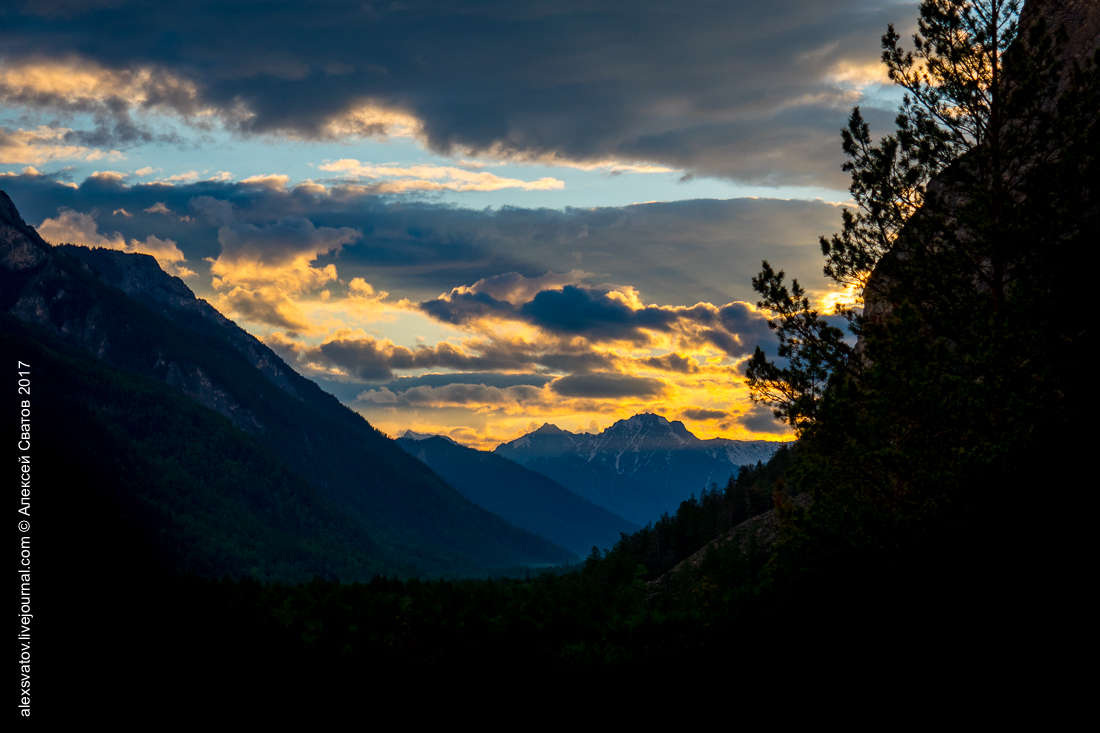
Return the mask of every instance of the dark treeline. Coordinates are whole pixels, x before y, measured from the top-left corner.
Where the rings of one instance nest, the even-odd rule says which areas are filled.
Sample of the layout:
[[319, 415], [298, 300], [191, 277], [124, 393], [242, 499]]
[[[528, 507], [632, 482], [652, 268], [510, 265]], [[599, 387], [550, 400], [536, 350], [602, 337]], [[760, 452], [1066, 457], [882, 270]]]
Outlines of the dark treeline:
[[[129, 569], [141, 583], [117, 587], [117, 602], [126, 609], [126, 635], [115, 640], [115, 656], [107, 666], [157, 669], [157, 679], [135, 682], [152, 699], [175, 698], [178, 687], [195, 684], [187, 671], [207, 657], [213, 643], [220, 664], [241, 678], [238, 684], [263, 688], [264, 694], [289, 686], [305, 669], [324, 678], [326, 696], [349, 686], [397, 685], [402, 675], [446, 675], [457, 685], [472, 672], [494, 681], [518, 672], [533, 680], [546, 674], [672, 668], [736, 649], [746, 652], [769, 646], [771, 570], [766, 549], [750, 546], [746, 552], [734, 542], [710, 550], [698, 566], [687, 566], [658, 587], [648, 582], [726, 530], [740, 511], [748, 514], [773, 505], [776, 481], [792, 458], [784, 449], [765, 466], [748, 467], [722, 489], [713, 488], [682, 503], [677, 513], [622, 539], [606, 552], [596, 550], [580, 565], [549, 570], [513, 569], [506, 578], [478, 579], [403, 580], [378, 576], [366, 583], [347, 583], [318, 577], [307, 583], [293, 584], [183, 576], [161, 565], [155, 554], [111, 547], [130, 556]], [[91, 607], [67, 635], [76, 649], [96, 646], [96, 628], [116, 611]], [[116, 532], [115, 541], [125, 544], [128, 539]]]
[[[759, 462], [754, 466], [742, 466], [737, 474], [731, 476], [724, 489], [714, 485], [681, 503], [675, 515], [664, 513], [658, 521], [633, 534], [624, 536], [607, 557], [611, 561], [644, 566], [646, 580], [653, 580], [745, 520], [771, 510], [775, 504], [794, 492], [785, 485], [783, 478], [791, 463], [793, 452], [789, 446], [782, 446], [766, 465]], [[777, 489], [781, 496], [774, 496]]]

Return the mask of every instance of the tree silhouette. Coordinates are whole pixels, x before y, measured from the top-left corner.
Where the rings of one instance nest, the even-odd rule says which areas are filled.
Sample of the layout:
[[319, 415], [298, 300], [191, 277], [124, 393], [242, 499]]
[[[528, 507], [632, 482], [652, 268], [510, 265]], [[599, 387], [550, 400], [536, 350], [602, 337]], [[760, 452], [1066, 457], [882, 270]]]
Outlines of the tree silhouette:
[[1066, 30], [1049, 28], [1038, 10], [1018, 21], [1018, 2], [925, 0], [913, 51], [903, 51], [892, 27], [883, 37], [883, 59], [893, 80], [907, 90], [894, 133], [874, 144], [857, 108], [842, 136], [858, 212], [845, 214], [841, 233], [822, 241], [826, 273], [840, 284], [861, 286], [864, 309], [840, 310], [858, 341], [854, 346], [814, 308], [796, 280], [790, 285], [767, 262], [753, 283], [779, 337], [781, 362], [770, 361], [758, 348], [746, 374], [755, 401], [767, 403], [799, 432], [801, 447], [793, 473], [800, 487], [814, 495], [815, 505], [786, 551], [792, 577], [820, 571], [822, 578], [851, 562], [881, 573], [987, 535], [992, 525], [1010, 526], [1038, 475], [1034, 456], [1052, 452], [1058, 440], [1086, 432], [1080, 407], [1086, 402], [1081, 374], [1091, 335], [1089, 289], [1071, 283], [1066, 268], [1081, 260], [1099, 230], [1095, 191], [1100, 155], [1100, 87], [1096, 59], [1062, 58]]

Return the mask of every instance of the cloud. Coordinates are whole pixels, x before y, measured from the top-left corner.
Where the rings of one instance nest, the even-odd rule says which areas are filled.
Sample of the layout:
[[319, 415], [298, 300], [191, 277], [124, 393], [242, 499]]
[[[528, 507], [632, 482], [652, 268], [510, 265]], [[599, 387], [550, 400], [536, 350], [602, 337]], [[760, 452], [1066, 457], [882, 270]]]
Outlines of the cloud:
[[53, 54], [46, 59], [32, 49], [28, 54], [8, 54], [0, 71], [0, 99], [10, 107], [22, 107], [64, 114], [91, 113], [97, 125], [92, 131], [73, 131], [73, 135], [93, 145], [121, 145], [163, 140], [132, 119], [132, 112], [157, 110], [195, 121], [218, 114], [217, 110], [200, 103], [200, 91], [194, 80], [153, 64], [142, 64], [125, 68], [113, 68], [85, 54]]
[[240, 183], [245, 185], [250, 184], [257, 185], [266, 188], [278, 190], [286, 189], [289, 184], [289, 176], [282, 174], [268, 174], [266, 175], [255, 175], [242, 179]]
[[294, 334], [314, 332], [316, 329], [297, 304], [284, 291], [277, 288], [260, 287], [251, 290], [238, 286], [228, 292], [219, 294], [215, 303], [219, 310], [236, 318], [289, 330]]
[[69, 144], [71, 129], [45, 126], [40, 126], [33, 130], [18, 129], [13, 131], [0, 126], [0, 164], [23, 164], [40, 165], [51, 161], [66, 159], [95, 160], [108, 156], [118, 158], [118, 151], [112, 151], [106, 154], [99, 150], [80, 145]]
[[685, 408], [680, 410], [679, 415], [684, 418], [697, 421], [703, 421], [720, 419], [728, 417], [729, 413], [725, 411], [712, 409], [700, 408]]
[[417, 376], [403, 376], [381, 386], [396, 392], [403, 392], [414, 387], [425, 386], [440, 387], [452, 384], [478, 384], [502, 388], [520, 385], [533, 386], [540, 389], [554, 380], [553, 376], [525, 373], [521, 374], [505, 374], [494, 372], [471, 372], [469, 373], [430, 373]]
[[0, 70], [0, 91], [8, 102], [67, 110], [94, 111], [96, 105], [116, 100], [133, 107], [148, 107], [162, 105], [178, 111], [199, 112], [194, 103], [198, 96], [198, 90], [194, 84], [168, 72], [147, 67], [132, 69], [111, 69], [84, 58], [71, 57], [65, 60], [29, 56], [17, 60], [9, 56], [4, 68]]
[[[439, 322], [484, 330], [493, 329], [492, 322], [515, 321], [535, 327], [546, 334], [565, 339], [580, 337], [592, 343], [626, 342], [636, 347], [661, 347], [666, 342], [675, 346], [697, 348], [712, 346], [732, 357], [742, 357], [752, 352], [760, 338], [768, 335], [767, 319], [747, 303], [730, 303], [720, 307], [707, 303], [698, 303], [690, 307], [644, 305], [633, 288], [565, 284], [561, 288], [537, 291], [527, 302], [517, 303], [497, 299], [473, 286], [457, 288], [439, 298], [419, 303], [420, 310]], [[693, 365], [676, 355], [659, 358], [650, 365], [669, 371], [689, 371]]]
[[[353, 403], [358, 409], [375, 410], [380, 408], [420, 413], [425, 410], [449, 410], [448, 414], [454, 414], [454, 407], [476, 413], [509, 416], [523, 420], [535, 415], [552, 416], [567, 413], [598, 414], [618, 414], [619, 410], [644, 409], [649, 401], [645, 385], [618, 385], [618, 389], [592, 390], [596, 393], [591, 397], [570, 397], [558, 393], [550, 386], [520, 384], [501, 387], [478, 383], [454, 382], [438, 386], [423, 385], [397, 390], [384, 386], [359, 392]], [[643, 392], [639, 396], [632, 392]]]
[[339, 307], [355, 315], [365, 315], [382, 311], [389, 307], [385, 302], [389, 295], [387, 291], [376, 291], [373, 286], [362, 278], [353, 278], [348, 284], [348, 294], [338, 302]]
[[385, 387], [364, 391], [356, 399], [361, 402], [388, 405], [415, 406], [419, 405], [435, 407], [446, 406], [460, 406], [469, 407], [490, 406], [497, 409], [536, 404], [546, 404], [545, 395], [542, 389], [527, 385], [516, 385], [502, 388], [480, 384], [469, 384], [453, 383], [441, 387], [421, 386], [410, 388], [396, 394]]
[[199, 179], [199, 173], [193, 170], [184, 173], [172, 175], [164, 179], [166, 182], [193, 182]]
[[86, 179], [111, 188], [120, 188], [124, 186], [126, 175], [117, 171], [93, 171]]
[[60, 209], [57, 217], [44, 219], [36, 228], [43, 238], [55, 244], [67, 243], [90, 247], [100, 247], [127, 252], [146, 254], [154, 257], [165, 271], [179, 277], [191, 277], [196, 274], [185, 266], [186, 258], [175, 241], [150, 235], [143, 240], [131, 239], [128, 244], [120, 233], [99, 234], [95, 214], [84, 214], [68, 209]]
[[620, 399], [629, 397], [651, 399], [664, 396], [669, 390], [669, 385], [658, 379], [619, 374], [590, 373], [567, 376], [550, 383], [550, 389], [560, 395], [567, 397], [602, 399]]
[[494, 191], [507, 188], [518, 188], [524, 190], [558, 190], [564, 188], [564, 183], [557, 179], [546, 177], [533, 181], [505, 178], [483, 171], [471, 171], [456, 167], [425, 164], [407, 167], [365, 164], [353, 159], [343, 159], [319, 166], [321, 170], [338, 173], [353, 179], [369, 179], [381, 181], [370, 186], [370, 190], [375, 193], [405, 193], [411, 191]]
[[666, 355], [655, 357], [649, 357], [641, 360], [641, 363], [650, 368], [679, 373], [684, 374], [689, 374], [699, 372], [700, 368], [697, 362], [689, 357], [684, 357], [678, 354], [672, 353]]
[[544, 275], [535, 277], [526, 277], [515, 272], [504, 273], [479, 280], [470, 286], [460, 286], [452, 291], [452, 295], [484, 294], [496, 301], [503, 301], [515, 305], [520, 305], [531, 299], [541, 291], [579, 284], [594, 274], [576, 269], [565, 273], [548, 272]]
[[[185, 252], [195, 245], [197, 259], [217, 256], [216, 236], [205, 227], [252, 225], [263, 229], [287, 217], [313, 222], [315, 226], [359, 231], [364, 236], [340, 248], [338, 267], [343, 279], [361, 277], [376, 288], [419, 302], [437, 299], [441, 293], [476, 291], [503, 302], [525, 303], [537, 292], [582, 283], [627, 283], [645, 296], [646, 302], [686, 306], [696, 303], [756, 302], [750, 283], [765, 258], [796, 276], [815, 298], [826, 294], [833, 286], [822, 274], [818, 238], [840, 229], [840, 208], [822, 202], [764, 199], [698, 200], [594, 208], [473, 210], [421, 202], [395, 203], [347, 186], [314, 184], [283, 187], [203, 180], [171, 187], [143, 184], [105, 188], [106, 181], [88, 180], [72, 188], [63, 187], [50, 176], [5, 176], [5, 188], [35, 220], [54, 216], [59, 206], [81, 211], [125, 209], [136, 213], [160, 201], [172, 210], [202, 217], [201, 226], [169, 229], [167, 218], [153, 232], [176, 239]], [[507, 294], [510, 287], [523, 287], [523, 293]]]
[[393, 380], [395, 370], [443, 368], [459, 371], [530, 370], [536, 367], [539, 361], [529, 343], [468, 339], [459, 346], [445, 341], [432, 346], [421, 346], [413, 349], [395, 344], [388, 339], [377, 339], [361, 330], [342, 328], [327, 336], [320, 345], [310, 345], [297, 342], [280, 333], [271, 334], [265, 339], [268, 344], [292, 363], [312, 373], [356, 381], [375, 382]]
[[[151, 232], [162, 240], [171, 239], [192, 259], [209, 261], [212, 278], [202, 296], [255, 326], [320, 335], [407, 307], [483, 340], [508, 330], [539, 346], [523, 345], [524, 359], [542, 369], [568, 373], [607, 370], [630, 349], [643, 349], [634, 368], [688, 374], [693, 360], [703, 370], [711, 357], [738, 360], [760, 345], [773, 354], [775, 341], [764, 316], [749, 304], [757, 299], [749, 283], [765, 257], [797, 275], [815, 298], [828, 292], [821, 270], [817, 237], [839, 226], [839, 207], [813, 202], [763, 200], [695, 201], [559, 211], [510, 208], [478, 211], [428, 204], [393, 204], [336, 186], [274, 188], [236, 182], [204, 181], [173, 187], [151, 184], [130, 185], [116, 174], [95, 176], [70, 189], [40, 175], [6, 176], [5, 187], [27, 215], [54, 218], [58, 209], [145, 212], [133, 221], [145, 231], [129, 229], [124, 216], [114, 217], [126, 240], [143, 240]], [[157, 207], [174, 212], [188, 209], [195, 222], [176, 222]]]
[[96, 220], [94, 214], [84, 214], [68, 209], [61, 209], [55, 219], [45, 219], [36, 228], [40, 235], [46, 240], [56, 244], [68, 243], [91, 247], [99, 247], [122, 250], [126, 246], [124, 238], [117, 232], [106, 236], [98, 233]]
[[[127, 68], [110, 68], [109, 64], [69, 49], [69, 54], [55, 54], [49, 59], [41, 57], [37, 48], [32, 43], [27, 54], [8, 53], [0, 69], [0, 101], [10, 108], [21, 107], [67, 116], [90, 114], [96, 123], [93, 130], [66, 130], [66, 138], [91, 147], [116, 147], [160, 141], [176, 141], [173, 135], [155, 135], [147, 126], [134, 122], [133, 113], [154, 111], [173, 115], [203, 126], [203, 121], [219, 113], [216, 109], [202, 104], [198, 85], [181, 74], [169, 71], [155, 64], [141, 64]], [[30, 36], [21, 34], [25, 42]]]
[[0, 176], [7, 177], [35, 177], [40, 176], [43, 174], [32, 166], [26, 166], [18, 173], [13, 171], [0, 173]]
[[[317, 227], [304, 217], [286, 217], [264, 227], [237, 220], [230, 203], [206, 197], [197, 197], [191, 201], [192, 208], [209, 223], [218, 225], [218, 241], [222, 249], [217, 258], [209, 258], [213, 289], [219, 290], [218, 303], [232, 314], [255, 322], [299, 332], [315, 332], [316, 326], [306, 319], [293, 297], [316, 290], [339, 278], [334, 264], [313, 266], [318, 257], [337, 253], [345, 245], [359, 238], [362, 232], [346, 227]], [[360, 299], [365, 295], [363, 288], [359, 287]]]
[[761, 433], [784, 434], [789, 434], [789, 429], [782, 422], [775, 418], [772, 408], [765, 405], [755, 405], [747, 411], [736, 418], [735, 422], [749, 431]]
[[[249, 34], [241, 35], [227, 5], [166, 4], [118, 22], [118, 11], [97, 5], [44, 20], [32, 8], [7, 12], [0, 39], [6, 58], [0, 74], [0, 98], [7, 108], [95, 118], [95, 129], [74, 131], [74, 145], [116, 148], [157, 138], [141, 117], [162, 114], [202, 131], [216, 125], [239, 134], [322, 140], [412, 136], [433, 151], [520, 161], [549, 161], [614, 170], [673, 169], [756, 182], [844, 186], [835, 134], [847, 109], [881, 79], [870, 72], [879, 57], [878, 39], [889, 21], [905, 36], [915, 17], [914, 4], [880, 0], [757, 2], [742, 0], [671, 10], [666, 3], [649, 0], [626, 4], [605, 0], [543, 8], [491, 0], [472, 8], [464, 4], [384, 5], [345, 0], [294, 9], [262, 3], [249, 11]], [[435, 178], [412, 176], [407, 182], [443, 184]], [[173, 43], [162, 43], [164, 27], [173, 29]]]
[[331, 253], [358, 237], [358, 231], [347, 229], [317, 228], [308, 219], [283, 219], [275, 224], [265, 227], [244, 224], [233, 227], [220, 227], [217, 240], [222, 244], [222, 252], [211, 264], [211, 271], [215, 276], [214, 287], [218, 289], [235, 285], [247, 285], [255, 287], [274, 284], [292, 295], [316, 289], [337, 278], [335, 266], [314, 267], [312, 263], [318, 256]]
[[468, 435], [467, 439], [490, 450], [493, 444], [522, 435], [522, 427], [536, 415], [559, 421], [566, 415], [572, 415], [571, 421], [588, 424], [590, 430], [599, 431], [594, 415], [627, 416], [646, 409], [663, 409], [654, 401], [670, 394], [670, 388], [659, 380], [612, 374], [601, 374], [562, 378], [548, 382], [535, 375], [516, 375], [514, 383], [499, 383], [499, 378], [492, 374], [486, 380], [465, 379], [463, 375], [427, 375], [421, 378], [406, 378], [357, 393], [352, 403], [356, 409], [374, 415], [390, 414], [405, 415], [406, 422], [415, 415], [422, 417], [435, 410], [447, 419], [459, 415], [492, 415], [506, 420], [503, 434], [497, 437]]
[[[319, 137], [324, 138], [341, 139], [351, 137], [362, 137], [399, 138], [418, 137], [422, 135], [422, 126], [421, 121], [409, 113], [367, 102], [355, 104], [349, 109], [331, 117], [319, 132]], [[351, 74], [355, 67], [347, 66]]]

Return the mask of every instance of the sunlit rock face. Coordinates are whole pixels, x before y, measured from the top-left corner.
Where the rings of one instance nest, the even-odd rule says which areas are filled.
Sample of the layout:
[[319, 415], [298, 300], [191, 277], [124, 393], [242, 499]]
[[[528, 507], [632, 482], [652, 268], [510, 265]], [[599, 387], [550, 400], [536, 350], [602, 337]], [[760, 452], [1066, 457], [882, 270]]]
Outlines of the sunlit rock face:
[[[183, 281], [164, 272], [152, 256], [68, 245], [52, 247], [24, 222], [8, 196], [0, 191], [0, 261], [4, 270], [0, 293], [3, 308], [21, 320], [41, 326], [60, 338], [108, 362], [156, 375], [196, 401], [230, 419], [238, 427], [255, 435], [264, 431], [260, 420], [198, 366], [166, 355], [163, 349], [152, 349], [143, 354], [124, 344], [119, 331], [121, 317], [81, 280], [82, 276], [108, 284], [166, 316], [171, 311], [195, 312], [223, 335], [231, 336], [243, 353], [250, 352], [255, 367], [263, 360], [259, 351], [268, 349], [193, 294]], [[278, 384], [281, 370], [269, 364], [269, 377]], [[79, 268], [66, 267], [58, 257], [77, 261]]]
[[617, 422], [597, 435], [571, 433], [549, 425], [496, 448], [495, 452], [555, 480], [579, 495], [639, 525], [658, 520], [663, 512], [674, 512], [681, 502], [714, 484], [723, 487], [740, 466], [766, 462], [783, 443], [766, 441], [740, 441], [718, 438], [703, 441], [688, 431], [683, 423], [652, 414], [642, 414]]

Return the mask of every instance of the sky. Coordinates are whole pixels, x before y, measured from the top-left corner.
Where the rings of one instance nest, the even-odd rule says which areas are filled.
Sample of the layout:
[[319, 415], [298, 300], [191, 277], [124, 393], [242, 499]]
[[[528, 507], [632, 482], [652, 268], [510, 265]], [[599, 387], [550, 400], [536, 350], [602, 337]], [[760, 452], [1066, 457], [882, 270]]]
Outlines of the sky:
[[594, 432], [642, 411], [680, 420], [700, 438], [788, 440], [793, 436], [764, 405], [753, 404], [743, 378], [745, 363], [758, 345], [773, 356], [777, 344], [750, 284], [764, 259], [800, 281], [823, 310], [853, 297], [823, 277], [819, 238], [837, 232], [849, 196], [839, 132], [856, 105], [878, 135], [888, 133], [900, 99], [879, 62], [880, 38], [890, 23], [905, 37], [915, 28], [917, 4], [880, 0], [553, 2], [317, 2], [264, 0], [170, 3], [121, 0], [36, 0], [0, 5], [0, 187], [46, 240], [144, 253], [386, 434], [438, 433], [486, 450], [548, 422], [575, 432]]

